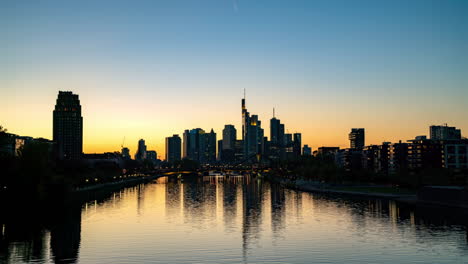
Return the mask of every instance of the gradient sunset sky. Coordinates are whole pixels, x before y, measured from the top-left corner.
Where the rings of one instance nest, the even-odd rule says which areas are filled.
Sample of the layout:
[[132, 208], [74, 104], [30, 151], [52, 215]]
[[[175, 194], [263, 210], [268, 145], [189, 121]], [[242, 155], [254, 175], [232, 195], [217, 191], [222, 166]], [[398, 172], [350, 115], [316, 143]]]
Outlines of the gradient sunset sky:
[[247, 89], [247, 107], [251, 113], [258, 114], [268, 136], [273, 107], [290, 133], [302, 132], [304, 144], [309, 144], [315, 149], [320, 146], [348, 146], [348, 133], [352, 127], [365, 127], [367, 144], [410, 139], [417, 135], [427, 135], [429, 125], [446, 123], [460, 128], [466, 137], [468, 128], [468, 1], [406, 1], [273, 1], [219, 0], [113, 1], [22, 1], [5, 0], [0, 2], [0, 123], [12, 133], [28, 136], [52, 138], [52, 110], [59, 90], [69, 90], [79, 94], [83, 110], [84, 124], [84, 152], [118, 151], [125, 135], [125, 144], [134, 155], [138, 138], [145, 138], [149, 149], [154, 149], [164, 159], [164, 138], [173, 134], [182, 134], [184, 129], [200, 127], [208, 131], [213, 127], [220, 140], [224, 124], [235, 124], [240, 138], [242, 90]]

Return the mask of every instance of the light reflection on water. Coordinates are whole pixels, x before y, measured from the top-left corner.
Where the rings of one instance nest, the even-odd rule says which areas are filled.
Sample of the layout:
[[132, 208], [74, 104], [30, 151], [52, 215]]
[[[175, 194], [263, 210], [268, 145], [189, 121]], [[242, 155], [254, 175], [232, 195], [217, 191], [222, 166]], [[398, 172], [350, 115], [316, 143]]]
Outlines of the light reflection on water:
[[78, 263], [468, 263], [466, 216], [452, 211], [415, 208], [384, 200], [328, 196], [299, 192], [285, 189], [279, 186], [248, 177], [231, 177], [205, 177], [182, 182], [174, 179], [160, 178], [154, 183], [128, 188], [112, 194], [104, 199], [91, 201], [77, 206], [72, 206], [63, 212], [47, 213], [52, 216], [36, 224], [34, 217], [23, 223], [1, 222], [2, 230], [0, 253], [0, 262]]

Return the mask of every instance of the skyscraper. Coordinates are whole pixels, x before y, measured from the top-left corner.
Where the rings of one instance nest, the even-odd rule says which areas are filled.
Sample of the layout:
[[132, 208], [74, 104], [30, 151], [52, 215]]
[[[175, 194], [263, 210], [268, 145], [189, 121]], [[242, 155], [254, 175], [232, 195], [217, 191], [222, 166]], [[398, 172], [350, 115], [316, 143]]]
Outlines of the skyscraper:
[[127, 147], [123, 147], [122, 150], [122, 158], [125, 159], [131, 159], [130, 152], [130, 151]]
[[205, 132], [202, 128], [196, 128], [191, 130], [185, 130], [184, 135], [183, 149], [184, 153], [183, 152], [185, 158], [195, 161], [202, 162], [203, 156], [205, 149], [205, 144], [206, 140], [204, 136]]
[[363, 128], [352, 128], [351, 132], [349, 133], [350, 147], [350, 148], [355, 149], [362, 149], [365, 145], [365, 129]]
[[229, 124], [227, 126], [226, 124], [223, 130], [223, 136], [222, 141], [223, 139], [223, 143], [222, 145], [223, 149], [232, 149], [232, 151], [235, 147], [235, 142], [237, 139], [237, 132], [234, 126]]
[[204, 139], [204, 148], [201, 153], [202, 153], [200, 162], [203, 163], [212, 163], [216, 162], [216, 148], [217, 136], [213, 129], [211, 129], [210, 133], [206, 133], [202, 136]]
[[293, 138], [293, 152], [295, 156], [301, 156], [301, 150], [302, 144], [301, 133], [294, 133]]
[[170, 163], [181, 160], [181, 138], [176, 134], [175, 134], [171, 137], [166, 137], [166, 161]]
[[310, 156], [312, 155], [312, 151], [311, 146], [310, 148], [307, 144], [305, 145], [304, 145], [303, 149], [303, 153], [301, 153], [305, 156]]
[[80, 159], [82, 155], [83, 137], [83, 120], [81, 114], [81, 107], [78, 95], [74, 94], [70, 91], [59, 91], [58, 98], [57, 97], [55, 108], [53, 112], [53, 140], [56, 145], [56, 151], [58, 159]]
[[142, 160], [146, 159], [146, 154], [147, 148], [145, 144], [145, 140], [144, 139], [140, 139], [138, 143], [138, 147], [137, 151], [135, 155], [135, 160], [140, 161], [144, 161]]
[[280, 120], [273, 117], [270, 121], [270, 138], [272, 146], [279, 146], [279, 143], [283, 141], [281, 140], [280, 139], [280, 124], [281, 126]]
[[460, 140], [461, 138], [461, 130], [456, 128], [457, 127], [450, 127], [446, 124], [444, 125], [438, 126], [432, 125], [434, 126], [430, 126], [430, 139], [435, 140]]
[[257, 115], [250, 116], [250, 113], [247, 111], [245, 103], [245, 96], [242, 100], [242, 138], [244, 146], [244, 157], [248, 158], [254, 155], [262, 153], [262, 147], [264, 135], [264, 131], [261, 127], [261, 121], [259, 120]]
[[153, 150], [147, 150], [146, 153], [146, 160], [149, 161], [154, 165], [156, 165], [157, 161], [157, 152]]
[[222, 137], [221, 143], [218, 148], [218, 156], [220, 161], [227, 162], [227, 163], [232, 162], [235, 160], [235, 152], [237, 137], [237, 132], [234, 126], [232, 125], [225, 125], [224, 129], [223, 130], [223, 139]]

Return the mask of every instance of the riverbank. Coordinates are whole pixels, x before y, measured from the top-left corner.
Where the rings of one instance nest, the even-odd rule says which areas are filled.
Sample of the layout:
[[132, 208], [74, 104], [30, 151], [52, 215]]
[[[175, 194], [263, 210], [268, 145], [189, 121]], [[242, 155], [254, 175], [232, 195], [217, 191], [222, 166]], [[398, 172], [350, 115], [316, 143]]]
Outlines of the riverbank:
[[162, 177], [165, 175], [151, 175], [149, 176], [144, 176], [128, 178], [119, 181], [113, 182], [102, 183], [80, 188], [73, 190], [70, 196], [73, 200], [77, 200], [88, 199], [96, 194], [111, 192], [141, 184], [147, 183], [160, 177]]
[[451, 203], [442, 201], [426, 200], [419, 198], [417, 191], [414, 191], [402, 189], [377, 185], [335, 185], [313, 182], [302, 180], [292, 180], [270, 175], [265, 175], [264, 178], [272, 182], [274, 182], [291, 189], [308, 192], [341, 195], [357, 196], [364, 197], [379, 198], [398, 201], [399, 202], [407, 204], [428, 207], [447, 207], [468, 210], [468, 205], [460, 203]]

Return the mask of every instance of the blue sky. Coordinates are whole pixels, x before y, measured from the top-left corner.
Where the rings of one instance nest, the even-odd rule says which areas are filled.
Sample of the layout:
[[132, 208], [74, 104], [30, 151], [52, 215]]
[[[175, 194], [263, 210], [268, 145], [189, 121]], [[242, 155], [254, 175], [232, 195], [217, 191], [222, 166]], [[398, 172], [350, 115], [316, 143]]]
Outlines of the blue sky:
[[[372, 141], [409, 139], [418, 133], [425, 133], [429, 124], [445, 122], [467, 130], [468, 71], [468, 1], [246, 1], [240, 0], [186, 1], [173, 0], [169, 1], [1, 1], [0, 8], [0, 85], [2, 96], [0, 121], [13, 132], [51, 137], [50, 112], [58, 90], [73, 90], [79, 94], [88, 111], [88, 127], [103, 129], [110, 127], [127, 128], [126, 122], [111, 122], [100, 128], [98, 119], [114, 116], [132, 119], [128, 123], [135, 122], [133, 129], [153, 132], [138, 133], [130, 130], [121, 132], [154, 141], [154, 148], [162, 150], [163, 138], [184, 128], [199, 127], [220, 129], [226, 122], [240, 126], [239, 103], [243, 88], [247, 89], [249, 110], [259, 114], [265, 125], [271, 116], [271, 108], [276, 105], [279, 117], [293, 130], [302, 132], [305, 143], [313, 145], [347, 145], [346, 135], [350, 127], [367, 127]], [[91, 145], [103, 141], [95, 130], [86, 132], [90, 143], [85, 149], [109, 150], [111, 144], [95, 148]], [[28, 119], [44, 121], [28, 128]], [[32, 114], [33, 107], [45, 110]]]

